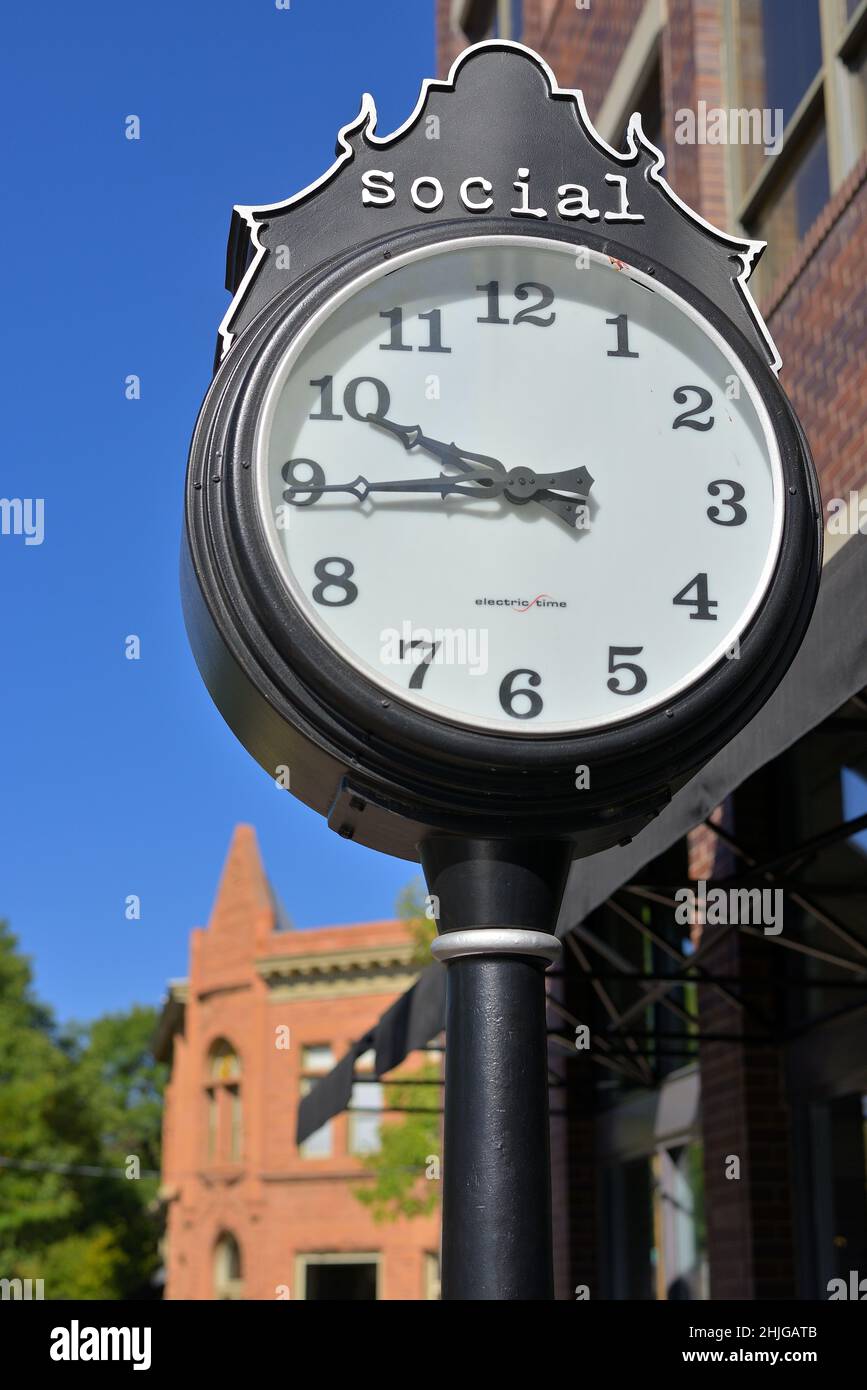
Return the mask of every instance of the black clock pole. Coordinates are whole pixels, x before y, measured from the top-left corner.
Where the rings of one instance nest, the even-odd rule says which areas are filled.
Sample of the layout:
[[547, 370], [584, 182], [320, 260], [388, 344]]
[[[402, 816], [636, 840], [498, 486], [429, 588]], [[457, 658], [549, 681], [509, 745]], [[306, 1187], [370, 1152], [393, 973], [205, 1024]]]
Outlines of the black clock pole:
[[549, 1300], [553, 1291], [545, 971], [560, 951], [554, 932], [573, 851], [567, 843], [468, 839], [435, 835], [420, 847], [429, 892], [439, 898], [438, 935], [432, 951], [448, 970], [447, 988], [443, 1179], [442, 1294], [443, 1300]]

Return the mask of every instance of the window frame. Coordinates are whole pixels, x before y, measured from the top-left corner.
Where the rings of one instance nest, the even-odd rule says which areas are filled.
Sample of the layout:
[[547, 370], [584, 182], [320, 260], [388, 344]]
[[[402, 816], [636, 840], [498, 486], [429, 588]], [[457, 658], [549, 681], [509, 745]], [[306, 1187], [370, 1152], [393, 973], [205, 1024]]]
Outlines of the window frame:
[[307, 1301], [307, 1272], [310, 1265], [373, 1265], [375, 1269], [375, 1301], [382, 1301], [382, 1253], [377, 1251], [312, 1251], [297, 1252], [295, 1259], [295, 1298], [300, 1301]]
[[[334, 1065], [335, 1048], [332, 1042], [302, 1042], [300, 1049], [299, 1097], [307, 1095], [319, 1079], [328, 1074]], [[329, 1119], [321, 1126], [297, 1146], [297, 1156], [305, 1162], [325, 1162], [334, 1159], [336, 1151], [335, 1119]], [[310, 1152], [308, 1145], [326, 1130], [328, 1137], [328, 1153]], [[312, 1064], [309, 1059], [309, 1054], [317, 1050], [328, 1054], [328, 1060], [323, 1059], [321, 1067]]]
[[[857, 76], [848, 69], [846, 61], [867, 37], [867, 0], [863, 2], [847, 22], [845, 0], [818, 0], [821, 58], [819, 69], [784, 127], [780, 152], [745, 186], [739, 146], [727, 145], [727, 174], [735, 220], [745, 235], [752, 235], [747, 229], [774, 201], [775, 190], [786, 181], [819, 122], [823, 122], [828, 151], [829, 201], [833, 197], [861, 156], [867, 139], [867, 113], [858, 91]], [[736, 38], [740, 0], [724, 0], [724, 87], [728, 109], [742, 107], [738, 44]]]

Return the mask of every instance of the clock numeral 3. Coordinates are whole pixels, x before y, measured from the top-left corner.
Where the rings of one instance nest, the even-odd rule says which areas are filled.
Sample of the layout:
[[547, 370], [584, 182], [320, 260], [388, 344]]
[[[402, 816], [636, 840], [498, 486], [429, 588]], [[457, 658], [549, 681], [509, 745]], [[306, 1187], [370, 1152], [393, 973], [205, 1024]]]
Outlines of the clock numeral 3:
[[[540, 686], [541, 678], [538, 673], [526, 668], [520, 668], [508, 673], [503, 679], [499, 688], [499, 700], [504, 712], [517, 719], [525, 719], [536, 718], [544, 706], [541, 696], [532, 689], [513, 689], [514, 682], [520, 677], [526, 676], [531, 687]], [[516, 700], [528, 701], [526, 708], [515, 708]]]
[[[384, 382], [375, 377], [358, 377], [349, 382], [344, 392], [344, 409], [354, 420], [365, 421], [371, 416], [387, 416], [391, 402], [390, 393]], [[333, 376], [329, 375], [309, 382], [311, 386], [319, 388], [320, 393], [319, 412], [310, 411], [309, 419], [332, 422], [342, 420], [343, 416], [334, 412], [333, 405]], [[358, 407], [358, 397], [359, 389], [366, 385], [372, 386], [376, 394], [376, 408], [362, 413]]]
[[677, 388], [674, 392], [673, 399], [678, 404], [687, 404], [689, 392], [695, 393], [699, 399], [699, 403], [684, 411], [674, 419], [672, 429], [686, 427], [703, 432], [712, 429], [715, 417], [711, 416], [706, 422], [692, 418], [712, 408], [712, 394], [702, 387], [685, 385]]
[[[710, 496], [721, 497], [722, 506], [731, 507], [731, 515], [727, 517], [723, 515], [720, 507], [712, 506], [707, 509], [707, 515], [714, 524], [730, 527], [743, 524], [747, 518], [747, 510], [740, 504], [745, 496], [745, 490], [741, 484], [732, 480], [715, 480], [708, 485], [707, 491]], [[731, 488], [731, 496], [727, 498], [721, 496], [720, 489], [724, 487]]]
[[[699, 573], [673, 598], [672, 603], [680, 606], [695, 607], [696, 611], [689, 615], [691, 620], [699, 619], [704, 620], [717, 620], [717, 615], [710, 610], [718, 606], [718, 601], [710, 600], [708, 594], [708, 577], [706, 573]], [[687, 595], [691, 589], [695, 589], [696, 597], [688, 599]]]
[[525, 282], [518, 285], [514, 291], [515, 297], [519, 300], [527, 300], [532, 292], [538, 292], [539, 298], [536, 302], [519, 311], [511, 321], [500, 316], [500, 281], [494, 280], [475, 288], [488, 295], [488, 311], [486, 316], [477, 318], [478, 323], [517, 324], [524, 322], [544, 327], [551, 326], [557, 317], [555, 311], [543, 317], [539, 311], [549, 308], [554, 301], [554, 294], [550, 287], [537, 282]]
[[409, 689], [421, 689], [429, 667], [442, 643], [438, 642], [431, 642], [421, 639], [414, 639], [407, 642], [401, 640], [399, 646], [400, 659], [404, 659], [407, 652], [413, 649], [427, 649], [427, 653], [417, 665], [412, 673], [409, 684]]
[[[350, 581], [354, 571], [354, 565], [345, 558], [331, 556], [319, 560], [314, 567], [314, 575], [321, 581], [313, 589], [312, 598], [322, 606], [335, 607], [347, 606], [355, 601], [358, 595], [358, 587]], [[337, 599], [327, 597], [327, 591], [339, 589], [341, 596]], [[334, 573], [327, 568], [334, 565], [342, 566], [340, 573]]]
[[618, 677], [614, 674], [607, 682], [608, 690], [621, 695], [634, 695], [644, 690], [647, 684], [647, 674], [638, 664], [616, 660], [622, 656], [636, 656], [642, 653], [643, 646], [621, 648], [609, 647], [609, 665], [608, 670], [613, 673], [622, 670], [631, 672], [634, 677], [634, 684], [627, 687], [621, 685]]

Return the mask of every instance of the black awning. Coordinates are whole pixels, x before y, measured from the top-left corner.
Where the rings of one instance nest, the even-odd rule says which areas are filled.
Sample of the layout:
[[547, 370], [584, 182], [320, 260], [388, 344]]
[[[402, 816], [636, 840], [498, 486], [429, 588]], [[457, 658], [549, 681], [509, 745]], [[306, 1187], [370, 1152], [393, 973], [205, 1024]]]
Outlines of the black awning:
[[[778, 689], [758, 715], [672, 799], [671, 803], [632, 843], [574, 862], [566, 890], [557, 933], [564, 937], [641, 869], [710, 815], [735, 788], [839, 709], [850, 697], [867, 687], [867, 537], [855, 534], [824, 568], [816, 611], [801, 650]], [[371, 1032], [301, 1102], [298, 1119], [298, 1143], [348, 1105], [354, 1060], [373, 1044], [376, 1054], [376, 1074], [380, 1077], [400, 1064], [410, 1052], [421, 1048], [445, 1028], [445, 969], [434, 963], [423, 971], [415, 985], [388, 1009]]]

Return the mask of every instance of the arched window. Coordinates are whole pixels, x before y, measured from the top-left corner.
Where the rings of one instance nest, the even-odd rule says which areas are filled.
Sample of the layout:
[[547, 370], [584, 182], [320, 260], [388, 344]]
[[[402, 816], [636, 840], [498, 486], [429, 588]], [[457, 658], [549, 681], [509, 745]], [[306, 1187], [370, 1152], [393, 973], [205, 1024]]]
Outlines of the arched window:
[[208, 1051], [206, 1096], [207, 1106], [207, 1157], [210, 1162], [236, 1163], [241, 1161], [243, 1153], [243, 1119], [241, 1093], [241, 1063], [238, 1054], [226, 1039], [221, 1038], [214, 1042]]
[[214, 1251], [214, 1295], [216, 1300], [239, 1300], [243, 1298], [243, 1287], [241, 1254], [238, 1242], [234, 1235], [228, 1232], [223, 1232], [218, 1239]]

